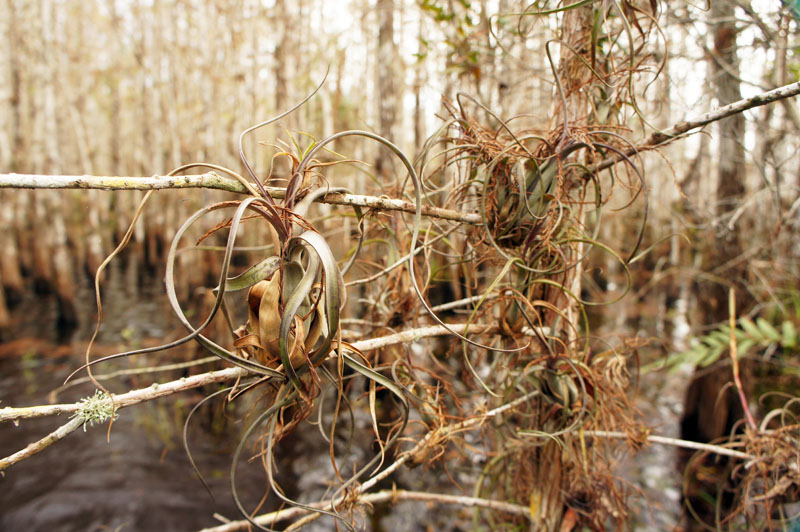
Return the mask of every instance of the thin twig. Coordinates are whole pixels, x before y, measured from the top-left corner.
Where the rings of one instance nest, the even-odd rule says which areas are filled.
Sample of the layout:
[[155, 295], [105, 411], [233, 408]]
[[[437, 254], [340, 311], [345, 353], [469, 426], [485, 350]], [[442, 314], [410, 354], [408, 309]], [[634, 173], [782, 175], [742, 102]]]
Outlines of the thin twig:
[[[118, 408], [122, 408], [168, 395], [214, 383], [223, 382], [249, 375], [247, 371], [240, 368], [229, 368], [221, 370], [214, 371], [179, 379], [162, 384], [153, 384], [145, 388], [130, 391], [126, 393], [113, 395], [114, 403]], [[81, 403], [77, 403], [37, 406], [16, 408], [12, 407], [7, 407], [0, 409], [0, 422], [28, 418], [65, 414], [73, 414], [80, 409]]]
[[[533, 391], [490, 411], [429, 432], [415, 445], [409, 450], [402, 453], [392, 464], [375, 476], [356, 487], [349, 497], [357, 497], [361, 503], [377, 502], [373, 497], [385, 497], [380, 493], [400, 493], [390, 490], [368, 494], [367, 491], [386, 478], [426, 447], [434, 438], [439, 439], [468, 429], [477, 428], [486, 421], [519, 405], [538, 395], [539, 391]], [[412, 492], [403, 492], [410, 494], [405, 499], [425, 500], [470, 506], [484, 507], [528, 517], [530, 515], [527, 508], [504, 502], [468, 497]], [[268, 526], [278, 522], [296, 518], [307, 514], [309, 510], [298, 507], [294, 507], [258, 516], [253, 519], [256, 523]], [[205, 529], [200, 532], [230, 532], [247, 529], [250, 523], [244, 519], [239, 521], [231, 521], [221, 526]], [[323, 501], [308, 505], [314, 508], [327, 508], [340, 505], [345, 499], [341, 498], [335, 501], [331, 500]], [[393, 500], [390, 496], [382, 501]], [[420, 498], [427, 495], [427, 499]]]
[[[484, 508], [530, 518], [530, 511], [528, 507], [516, 504], [473, 497], [402, 490], [383, 490], [374, 493], [366, 494], [359, 498], [359, 502], [363, 504], [375, 504], [398, 501], [411, 500]], [[307, 510], [300, 508], [290, 508], [260, 516], [255, 519], [259, 524], [267, 526], [303, 515]], [[232, 521], [223, 525], [204, 529], [200, 532], [231, 532], [246, 529], [249, 523], [245, 521]], [[325, 503], [318, 503], [309, 505], [316, 508], [322, 508]]]
[[[755, 456], [750, 454], [716, 445], [685, 440], [655, 435], [647, 435], [646, 440], [651, 443], [673, 446], [702, 451], [746, 460], [756, 460]], [[588, 437], [623, 439], [629, 439], [631, 436], [623, 432], [603, 431], [585, 431], [584, 435]]]
[[[229, 368], [187, 377], [161, 384], [153, 384], [149, 387], [113, 395], [114, 403], [119, 409], [146, 401], [213, 383], [223, 382], [250, 375], [249, 371], [239, 368]], [[397, 344], [412, 342], [423, 338], [450, 335], [450, 331], [441, 325], [413, 329], [379, 337], [356, 341], [349, 344], [356, 350], [363, 352], [370, 351]], [[74, 403], [24, 407], [8, 407], [0, 408], [0, 423], [14, 420], [75, 413], [80, 407], [80, 402]], [[497, 326], [485, 324], [462, 324], [449, 324], [452, 329], [466, 330], [472, 334], [482, 334], [495, 331]], [[328, 358], [333, 358], [336, 356], [333, 352]]]
[[[97, 380], [106, 380], [122, 376], [139, 375], [171, 371], [212, 363], [220, 360], [219, 357], [212, 356], [196, 360], [186, 362], [167, 364], [158, 366], [124, 369], [115, 371], [105, 374], [97, 374], [93, 376]], [[71, 380], [68, 384], [61, 386], [49, 393], [49, 399], [52, 403], [59, 394], [67, 389], [92, 381], [91, 377], [82, 377], [80, 378]]]
[[[0, 174], [0, 188], [43, 189], [96, 189], [110, 191], [176, 189], [197, 188], [214, 189], [243, 194], [250, 194], [246, 187], [234, 179], [223, 177], [213, 172], [203, 174], [182, 176], [131, 177], [125, 176], [74, 176], [19, 174]], [[415, 213], [416, 207], [414, 203], [392, 198], [330, 192], [316, 201], [333, 205], [356, 206], [379, 210], [396, 211]], [[421, 213], [425, 216], [478, 225], [482, 223], [480, 214], [460, 212], [423, 204]], [[276, 187], [264, 187], [273, 198], [284, 198], [286, 189]]]
[[735, 335], [736, 327], [736, 319], [735, 292], [734, 288], [729, 288], [729, 326], [730, 330], [729, 343], [729, 355], [731, 359], [733, 372], [733, 378], [744, 413], [745, 413], [748, 424], [753, 431], [758, 431], [758, 427], [750, 410], [748, 402], [745, 394], [740, 376], [738, 349]]
[[54, 443], [62, 439], [82, 426], [86, 421], [80, 417], [75, 417], [65, 424], [61, 426], [44, 438], [28, 445], [23, 449], [7, 457], [0, 459], [0, 472], [12, 465], [28, 458], [40, 452]]

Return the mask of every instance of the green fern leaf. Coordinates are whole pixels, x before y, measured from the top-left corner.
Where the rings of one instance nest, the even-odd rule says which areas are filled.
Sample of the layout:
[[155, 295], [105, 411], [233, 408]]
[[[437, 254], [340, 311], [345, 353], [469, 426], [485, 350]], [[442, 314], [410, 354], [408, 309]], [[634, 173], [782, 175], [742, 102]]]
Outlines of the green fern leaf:
[[740, 318], [739, 322], [741, 326], [751, 339], [755, 340], [760, 342], [763, 338], [763, 335], [759, 329], [752, 321], [747, 318]]
[[772, 343], [780, 343], [782, 339], [782, 336], [775, 327], [763, 318], [758, 318], [756, 321], [757, 326], [766, 338]]
[[724, 346], [730, 343], [730, 332], [724, 332], [721, 330], [715, 330], [710, 333], [704, 340], [711, 345], [715, 347], [722, 345]]
[[737, 344], [738, 358], [742, 357], [755, 345], [754, 341], [747, 339], [742, 341]]
[[719, 359], [720, 355], [726, 350], [727, 344], [723, 344], [717, 346], [708, 352], [708, 353], [703, 359], [699, 361], [697, 365], [701, 367], [706, 367], [715, 362]]
[[797, 349], [798, 345], [798, 335], [793, 323], [787, 320], [782, 323], [782, 338], [781, 342], [783, 347], [791, 349]]

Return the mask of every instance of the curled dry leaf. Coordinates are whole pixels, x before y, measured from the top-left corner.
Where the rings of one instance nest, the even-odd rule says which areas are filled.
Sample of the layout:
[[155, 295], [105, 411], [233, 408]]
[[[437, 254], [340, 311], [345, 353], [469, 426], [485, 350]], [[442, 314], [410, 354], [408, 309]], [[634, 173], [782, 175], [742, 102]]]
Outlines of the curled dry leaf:
[[[269, 279], [261, 281], [252, 286], [248, 292], [247, 299], [249, 317], [247, 325], [237, 330], [237, 337], [233, 346], [249, 358], [253, 357], [260, 363], [276, 369], [280, 364], [279, 343], [279, 334], [281, 319], [280, 305], [281, 287], [281, 271], [276, 271]], [[290, 335], [290, 360], [293, 368], [298, 368], [307, 361], [309, 352], [317, 342], [323, 332], [323, 323], [322, 314], [317, 301], [307, 316], [294, 315], [294, 327]]]

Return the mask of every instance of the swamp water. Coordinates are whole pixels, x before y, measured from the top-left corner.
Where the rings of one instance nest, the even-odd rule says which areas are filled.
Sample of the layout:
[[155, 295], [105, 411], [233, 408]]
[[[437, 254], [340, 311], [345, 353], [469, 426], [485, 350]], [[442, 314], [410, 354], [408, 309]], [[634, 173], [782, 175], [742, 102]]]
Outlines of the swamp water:
[[[231, 418], [222, 429], [213, 430], [215, 416], [195, 416], [189, 438], [193, 455], [215, 495], [214, 502], [197, 479], [181, 447], [180, 432], [187, 412], [202, 396], [192, 391], [123, 409], [111, 429], [110, 442], [106, 441], [108, 424], [77, 431], [37, 455], [7, 469], [0, 479], [0, 531], [32, 530], [37, 531], [195, 530], [220, 524], [213, 514], [239, 520], [229, 486], [230, 461], [243, 427]], [[95, 324], [93, 286], [86, 279], [78, 291], [76, 307], [85, 311], [69, 338], [60, 337], [57, 327], [57, 304], [54, 297], [27, 295], [12, 309], [16, 320], [12, 333], [0, 347], [0, 406], [48, 405], [50, 393], [59, 387], [67, 374], [82, 364], [86, 345]], [[115, 265], [104, 287], [104, 322], [98, 341], [98, 355], [168, 341], [184, 332], [168, 307], [160, 278]], [[668, 529], [678, 524], [680, 475], [675, 471], [675, 449], [651, 446], [630, 459], [629, 453], [622, 454], [624, 480], [641, 489], [651, 504], [637, 503], [638, 513], [632, 524], [637, 529]], [[323, 482], [332, 472], [326, 446], [313, 426], [294, 434], [291, 447], [282, 449], [279, 470], [288, 494], [306, 501], [319, 500], [327, 490]], [[663, 381], [663, 375], [649, 375], [640, 384], [640, 405], [647, 421], [659, 434], [676, 437], [683, 388]], [[392, 510], [378, 507], [367, 530], [461, 530], [448, 516], [459, 513], [455, 508], [434, 509], [423, 503], [403, 503]], [[4, 457], [45, 436], [68, 420], [63, 416], [0, 424], [0, 452]], [[243, 462], [237, 472], [237, 485], [245, 507], [253, 509], [268, 486], [261, 465]], [[130, 376], [103, 382], [116, 393], [179, 377], [171, 376]], [[454, 491], [444, 472], [400, 469], [397, 481], [410, 489], [420, 489], [419, 475], [441, 476], [442, 491]], [[619, 322], [620, 313], [612, 310], [616, 323], [603, 325], [626, 335], [637, 334], [636, 327], [652, 331], [656, 325], [643, 318]], [[190, 355], [168, 352], [139, 356], [142, 366], [184, 361]], [[93, 384], [85, 383], [60, 392], [56, 402], [70, 403], [94, 392]], [[333, 522], [321, 520], [308, 530], [330, 530]], [[105, 373], [116, 367], [98, 366], [94, 373]], [[276, 508], [274, 496], [262, 512]], [[368, 421], [356, 424], [368, 432]], [[208, 356], [199, 349], [194, 358]]]
[[[199, 415], [191, 435], [194, 453], [218, 499], [215, 505], [196, 478], [180, 445], [182, 419], [200, 395], [190, 392], [121, 410], [106, 442], [107, 425], [77, 431], [33, 457], [8, 468], [0, 480], [0, 530], [64, 531], [79, 530], [192, 530], [220, 523], [211, 518], [214, 511], [232, 518], [239, 517], [228, 490], [229, 456], [237, 441], [231, 437], [206, 435], [196, 426], [202, 422]], [[95, 319], [93, 290], [86, 280], [78, 291], [76, 308], [90, 310], [78, 318], [78, 328], [65, 340], [57, 329], [57, 304], [54, 296], [26, 295], [13, 310], [15, 321], [13, 335], [0, 348], [0, 406], [22, 406], [48, 404], [50, 392], [60, 387], [66, 375], [83, 363], [86, 341], [90, 338]], [[176, 318], [169, 316], [161, 281], [152, 278], [143, 283], [123, 282], [126, 272], [115, 269], [104, 287], [104, 324], [97, 342], [103, 354], [180, 334]], [[45, 436], [67, 421], [66, 415], [6, 423], [0, 426], [0, 454], [8, 455]], [[145, 376], [103, 381], [112, 391], [121, 392], [150, 383], [154, 377]], [[69, 403], [91, 394], [94, 388], [89, 382], [62, 391], [55, 402]], [[161, 353], [140, 356], [140, 363], [169, 363], [175, 354]], [[263, 481], [263, 474], [248, 478], [248, 468], [242, 468], [243, 481]], [[95, 374], [106, 373], [108, 366], [96, 366]]]

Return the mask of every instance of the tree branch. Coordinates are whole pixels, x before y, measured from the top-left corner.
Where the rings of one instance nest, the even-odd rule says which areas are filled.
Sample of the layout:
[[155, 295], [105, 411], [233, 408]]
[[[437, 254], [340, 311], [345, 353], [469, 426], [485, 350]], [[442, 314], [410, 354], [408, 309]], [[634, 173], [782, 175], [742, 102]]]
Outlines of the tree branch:
[[[234, 367], [183, 378], [163, 384], [156, 383], [146, 388], [130, 391], [126, 393], [112, 395], [113, 403], [117, 410], [125, 407], [209, 384], [223, 382], [251, 375], [244, 368]], [[354, 350], [365, 352], [396, 344], [412, 342], [422, 338], [448, 335], [452, 334], [446, 327], [439, 325], [409, 330], [381, 337], [357, 341], [350, 344]], [[24, 449], [5, 458], [0, 459], [0, 471], [43, 450], [83, 425], [85, 421], [81, 416], [77, 416], [48, 436], [29, 445]], [[0, 409], [0, 422], [62, 414], [77, 414], [84, 404], [80, 401], [76, 403], [15, 408], [7, 407]], [[479, 334], [497, 331], [497, 325], [479, 324], [451, 324], [451, 328], [459, 330], [467, 329], [469, 333]], [[328, 358], [335, 358], [337, 354], [333, 353]]]
[[[360, 502], [375, 502], [372, 498], [381, 493], [393, 493], [389, 490], [368, 495], [366, 492], [417, 455], [425, 448], [433, 443], [441, 441], [458, 432], [479, 427], [486, 421], [527, 401], [539, 394], [538, 389], [490, 411], [465, 420], [430, 431], [415, 445], [409, 450], [401, 453], [397, 460], [381, 472], [362, 484], [355, 487], [350, 497], [357, 497]], [[441, 497], [440, 502], [454, 503], [485, 507], [526, 516], [530, 515], [526, 508], [501, 501], [431, 494], [434, 497]], [[294, 507], [258, 516], [253, 519], [257, 523], [268, 526], [278, 522], [296, 518], [309, 513], [305, 508]], [[247, 529], [250, 525], [247, 520], [233, 521], [221, 526], [205, 529], [200, 532], [230, 532]], [[340, 505], [346, 500], [342, 497], [335, 501], [331, 499], [308, 505], [315, 508], [327, 508]], [[408, 496], [407, 499], [416, 498], [420, 501], [419, 496]], [[521, 513], [520, 508], [526, 510]]]
[[30, 457], [40, 452], [54, 443], [62, 439], [76, 430], [86, 422], [81, 417], [75, 417], [65, 424], [61, 426], [44, 438], [28, 445], [23, 449], [7, 457], [0, 459], [0, 472], [12, 465]]
[[[245, 186], [234, 179], [223, 177], [213, 172], [203, 174], [180, 176], [129, 177], [107, 176], [71, 176], [20, 174], [0, 174], [0, 188], [43, 189], [96, 189], [109, 191], [178, 189], [197, 188], [214, 189], [243, 194], [249, 193]], [[416, 212], [414, 203], [392, 198], [350, 194], [331, 192], [316, 201], [333, 205], [356, 206], [380, 210], [399, 211], [411, 213]], [[465, 213], [423, 204], [421, 213], [426, 216], [475, 225], [481, 225], [481, 216], [476, 213]], [[286, 189], [275, 187], [265, 187], [274, 198], [284, 198]]]
[[[228, 381], [240, 377], [249, 376], [249, 371], [236, 367], [200, 374], [161, 384], [155, 383], [148, 387], [130, 391], [126, 393], [112, 395], [113, 401], [117, 409], [122, 408], [168, 395], [215, 383]], [[16, 408], [12, 407], [0, 408], [0, 422], [9, 421], [25, 418], [32, 418], [65, 414], [73, 414], [79, 411], [82, 403], [77, 403], [36, 406]]]
[[[710, 444], [655, 435], [647, 435], [646, 440], [651, 443], [679, 447], [722, 455], [749, 461], [757, 459], [754, 455], [717, 445]], [[597, 430], [595, 431], [585, 431], [583, 435], [590, 437], [620, 439], [627, 439], [631, 436], [623, 432], [603, 431]]]
[[[655, 132], [649, 137], [634, 147], [630, 147], [621, 151], [626, 157], [630, 157], [642, 151], [652, 150], [665, 145], [680, 138], [689, 131], [703, 127], [709, 124], [742, 112], [752, 108], [761, 106], [796, 96], [800, 93], [800, 82], [790, 84], [744, 99], [716, 109], [701, 116], [693, 119], [679, 122], [669, 129]], [[596, 172], [609, 168], [624, 159], [621, 155], [616, 155], [603, 160], [592, 169]]]
[[[506, 513], [530, 518], [530, 511], [528, 507], [516, 504], [474, 497], [403, 490], [384, 490], [374, 493], [366, 494], [359, 498], [359, 502], [363, 504], [375, 504], [392, 501], [413, 500], [439, 503], [444, 504], [454, 504], [469, 507], [485, 508]], [[268, 526], [275, 523], [298, 517], [308, 512], [301, 508], [289, 508], [260, 516], [255, 519], [259, 524]], [[247, 529], [249, 523], [245, 521], [232, 521], [223, 525], [204, 529], [199, 532], [230, 532]], [[325, 502], [308, 505], [317, 508], [324, 508]]]
[[[59, 176], [24, 174], [0, 174], [0, 188], [49, 189], [149, 190], [192, 188], [214, 189], [243, 194], [248, 193], [246, 187], [234, 179], [223, 177], [212, 171], [205, 174], [182, 176], [125, 177], [121, 176]], [[697, 118], [679, 122], [669, 129], [655, 132], [636, 146], [622, 149], [620, 153], [629, 158], [639, 152], [655, 149], [682, 137], [685, 133], [747, 110], [796, 96], [800, 93], [800, 82], [796, 82], [716, 109]], [[339, 193], [332, 192], [316, 201], [334, 205], [357, 206], [375, 209], [415, 213], [415, 205], [410, 202], [391, 198]], [[482, 224], [480, 214], [460, 212], [423, 204], [422, 215], [476, 225]], [[594, 167], [594, 171], [605, 170], [624, 159], [622, 155], [615, 155], [604, 160]], [[285, 189], [274, 187], [265, 187], [274, 198], [284, 198]]]

